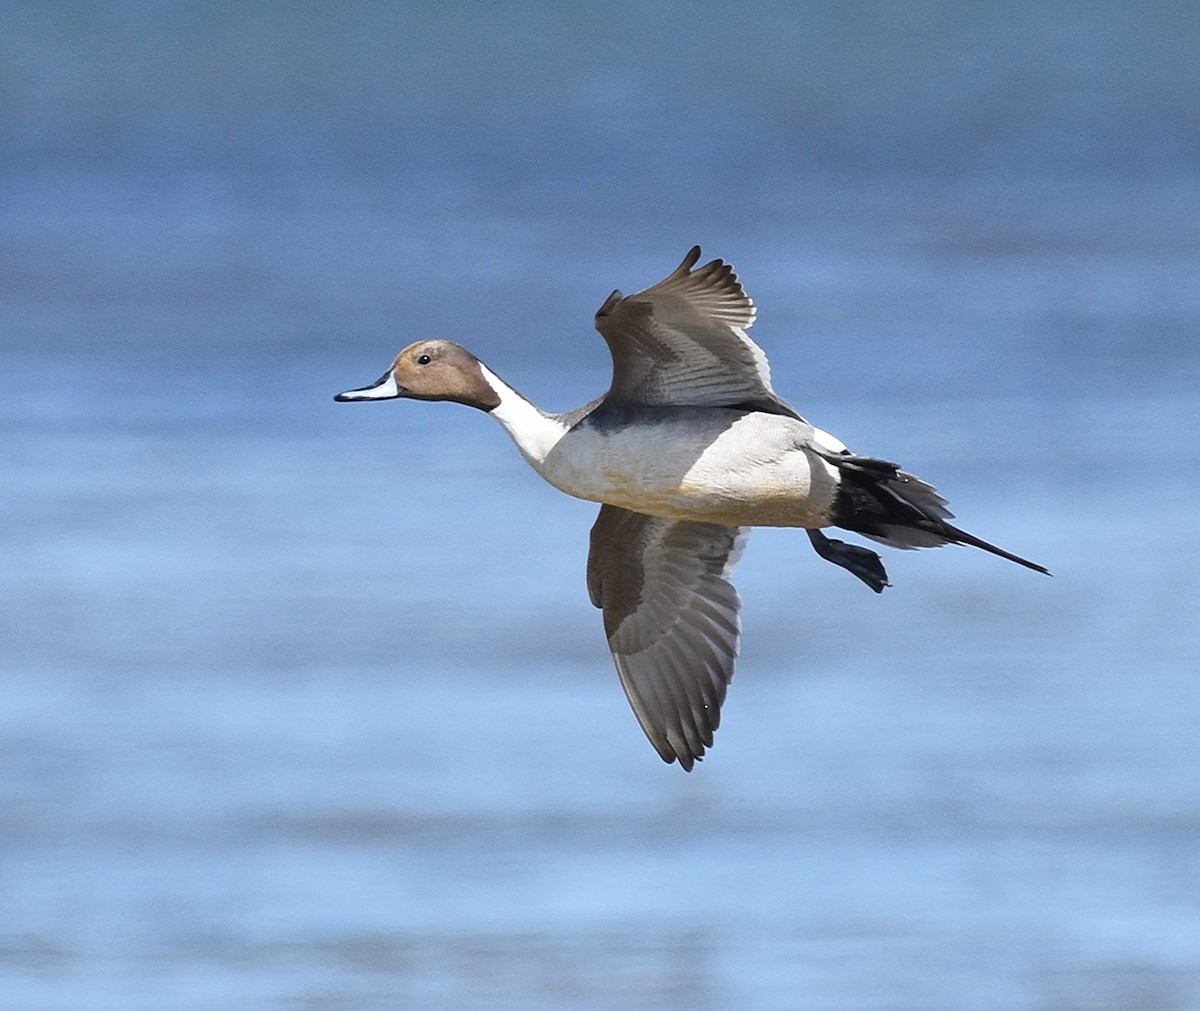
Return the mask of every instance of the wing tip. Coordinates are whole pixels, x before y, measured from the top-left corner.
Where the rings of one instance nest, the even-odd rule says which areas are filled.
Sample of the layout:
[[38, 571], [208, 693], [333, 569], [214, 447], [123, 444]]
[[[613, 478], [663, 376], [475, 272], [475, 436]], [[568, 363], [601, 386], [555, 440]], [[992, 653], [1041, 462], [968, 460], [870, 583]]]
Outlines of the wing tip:
[[669, 277], [675, 279], [687, 277], [701, 256], [701, 248], [698, 244], [692, 246], [676, 269]]
[[694, 755], [690, 754], [678, 755], [674, 756], [670, 759], [665, 759], [668, 763], [677, 761], [683, 771], [690, 774], [693, 770], [696, 762], [702, 761], [703, 757], [703, 753]]
[[701, 247], [694, 244], [673, 272], [648, 291], [662, 290], [678, 290], [688, 292], [687, 298], [699, 299], [704, 311], [718, 318], [727, 325], [744, 331], [753, 326], [757, 315], [757, 307], [741, 282], [732, 264], [721, 258], [716, 258], [696, 268], [701, 258]]
[[610, 316], [615, 308], [624, 298], [623, 293], [618, 289], [614, 289], [597, 310], [593, 318], [599, 320]]

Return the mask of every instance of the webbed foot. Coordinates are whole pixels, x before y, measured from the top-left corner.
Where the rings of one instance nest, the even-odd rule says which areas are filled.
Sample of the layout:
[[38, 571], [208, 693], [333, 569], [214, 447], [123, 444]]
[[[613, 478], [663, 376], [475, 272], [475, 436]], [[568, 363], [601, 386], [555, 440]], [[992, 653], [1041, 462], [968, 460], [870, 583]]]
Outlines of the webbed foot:
[[818, 530], [809, 529], [807, 532], [814, 549], [820, 557], [846, 569], [866, 584], [876, 593], [881, 593], [883, 589], [891, 585], [879, 555], [870, 549], [827, 537]]

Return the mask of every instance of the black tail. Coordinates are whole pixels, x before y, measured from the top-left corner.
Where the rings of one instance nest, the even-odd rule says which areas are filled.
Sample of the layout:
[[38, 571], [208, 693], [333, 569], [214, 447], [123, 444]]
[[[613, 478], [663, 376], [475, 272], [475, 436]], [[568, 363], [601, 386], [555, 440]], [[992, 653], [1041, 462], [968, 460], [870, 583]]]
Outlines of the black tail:
[[943, 528], [951, 535], [952, 543], [959, 543], [976, 547], [1035, 571], [1048, 575], [1053, 575], [1048, 568], [1038, 563], [1015, 554], [988, 542], [950, 524], [946, 523]]
[[983, 540], [949, 523], [953, 516], [944, 498], [930, 485], [887, 461], [844, 453], [827, 453], [822, 457], [838, 468], [842, 479], [834, 505], [834, 524], [897, 548], [911, 549], [955, 543], [973, 546], [1036, 571], [1049, 575], [1047, 568]]

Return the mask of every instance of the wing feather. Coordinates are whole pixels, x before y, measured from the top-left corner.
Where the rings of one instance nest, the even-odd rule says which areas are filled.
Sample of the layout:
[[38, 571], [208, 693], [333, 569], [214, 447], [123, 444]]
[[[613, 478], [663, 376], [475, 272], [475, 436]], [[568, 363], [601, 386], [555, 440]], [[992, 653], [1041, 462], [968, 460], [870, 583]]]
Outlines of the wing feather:
[[711, 745], [738, 651], [740, 598], [729, 579], [744, 546], [749, 529], [706, 523], [677, 522], [604, 505], [592, 530], [588, 569], [588, 590], [594, 604], [602, 609], [606, 634], [625, 693], [647, 737], [666, 762], [678, 761], [689, 771]]
[[596, 313], [596, 327], [608, 343], [614, 364], [613, 383], [605, 399], [610, 403], [634, 406], [688, 405], [699, 406], [745, 405], [760, 410], [800, 417], [773, 392], [766, 354], [746, 333], [755, 320], [756, 308], [729, 263], [716, 259], [693, 271], [701, 250], [695, 245], [672, 274], [649, 289], [627, 297], [615, 290]]

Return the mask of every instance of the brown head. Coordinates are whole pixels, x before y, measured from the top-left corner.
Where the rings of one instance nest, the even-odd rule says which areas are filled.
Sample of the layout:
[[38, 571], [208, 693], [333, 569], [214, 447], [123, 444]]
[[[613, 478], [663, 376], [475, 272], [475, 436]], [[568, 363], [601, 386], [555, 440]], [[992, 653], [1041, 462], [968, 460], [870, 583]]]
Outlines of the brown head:
[[461, 346], [447, 340], [425, 340], [412, 344], [401, 351], [388, 370], [371, 386], [339, 393], [334, 399], [341, 402], [390, 399], [402, 397], [430, 401], [452, 401], [490, 412], [500, 404], [500, 397], [485, 376], [483, 366], [471, 353]]

